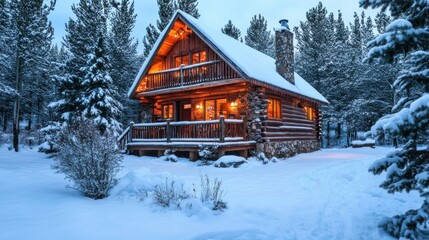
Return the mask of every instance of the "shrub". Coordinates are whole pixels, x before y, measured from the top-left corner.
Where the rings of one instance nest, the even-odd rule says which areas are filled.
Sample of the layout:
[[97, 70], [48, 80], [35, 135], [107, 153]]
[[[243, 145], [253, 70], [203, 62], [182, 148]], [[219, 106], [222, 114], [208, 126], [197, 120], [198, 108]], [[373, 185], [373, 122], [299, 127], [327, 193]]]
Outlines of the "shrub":
[[[180, 210], [182, 209], [182, 202], [192, 197], [192, 195], [185, 191], [182, 185], [178, 186], [174, 180], [170, 180], [166, 178], [164, 183], [155, 186], [153, 196], [154, 203], [164, 208], [174, 207]], [[188, 206], [189, 209], [192, 206]]]
[[203, 161], [212, 160], [216, 160], [218, 157], [218, 146], [212, 145], [199, 145], [199, 149], [198, 152], [199, 156]]
[[264, 164], [265, 164], [269, 163], [269, 159], [267, 158], [263, 152], [261, 152], [257, 154], [256, 159], [260, 161]]
[[56, 155], [53, 167], [57, 172], [65, 174], [66, 178], [72, 182], [72, 188], [75, 188], [85, 196], [95, 199], [101, 199], [108, 196], [108, 192], [117, 182], [116, 174], [120, 171], [123, 157], [119, 153], [115, 137], [107, 132], [101, 134], [97, 125], [86, 121], [73, 126], [64, 128], [59, 134], [58, 147], [59, 151]]
[[205, 176], [201, 176], [201, 193], [200, 198], [201, 202], [205, 203], [209, 203], [211, 205], [211, 209], [217, 211], [221, 211], [227, 208], [227, 203], [223, 200], [224, 192], [225, 191], [221, 190], [222, 181], [215, 178], [212, 182], [210, 179], [206, 174]]
[[166, 150], [165, 149], [164, 156], [162, 156], [162, 159], [165, 161], [177, 162], [177, 157], [174, 153], [176, 152], [173, 150], [168, 150], [170, 149]]

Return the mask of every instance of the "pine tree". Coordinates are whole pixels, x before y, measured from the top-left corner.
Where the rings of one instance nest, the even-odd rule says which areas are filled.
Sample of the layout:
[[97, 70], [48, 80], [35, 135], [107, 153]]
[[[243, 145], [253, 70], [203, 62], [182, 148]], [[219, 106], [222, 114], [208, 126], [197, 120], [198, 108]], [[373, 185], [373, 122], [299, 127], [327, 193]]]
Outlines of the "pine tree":
[[134, 12], [134, 3], [127, 0], [122, 0], [113, 14], [111, 21], [111, 32], [109, 38], [109, 53], [111, 65], [110, 75], [114, 80], [114, 85], [118, 92], [116, 99], [124, 105], [124, 110], [119, 119], [122, 124], [127, 124], [131, 121], [138, 122], [139, 112], [139, 103], [128, 99], [127, 93], [138, 70], [139, 64], [137, 53], [137, 44], [131, 36], [131, 33], [135, 25], [136, 15]]
[[146, 29], [146, 34], [143, 39], [144, 52], [143, 53], [144, 57], [146, 58], [149, 54], [158, 38], [160, 33], [159, 32], [152, 24], [149, 24], [148, 28], [147, 26]]
[[222, 33], [223, 33], [237, 40], [239, 40], [241, 36], [241, 32], [238, 28], [234, 26], [231, 20], [229, 20], [227, 24], [222, 28], [221, 29]]
[[258, 15], [254, 15], [251, 21], [245, 37], [245, 44], [269, 56], [274, 57], [274, 38], [271, 32], [267, 30], [267, 20], [260, 14]]
[[175, 10], [179, 9], [187, 13], [196, 18], [199, 18], [200, 16], [197, 6], [198, 6], [198, 0], [177, 0], [174, 2], [175, 8]]
[[384, 12], [378, 12], [375, 19], [376, 27], [379, 34], [384, 33], [387, 26], [391, 21], [390, 16], [389, 16]]
[[95, 52], [88, 61], [87, 66], [84, 70], [87, 73], [82, 82], [83, 89], [82, 102], [84, 107], [83, 112], [83, 116], [88, 119], [92, 119], [99, 127], [102, 134], [108, 129], [112, 130], [117, 133], [118, 133], [122, 125], [116, 120], [121, 111], [122, 105], [112, 97], [117, 94], [113, 89], [113, 82], [109, 72], [109, 61], [105, 49], [105, 45], [103, 37], [99, 37], [98, 43], [94, 51]]
[[76, 16], [76, 20], [70, 19], [66, 27], [67, 33], [65, 40], [65, 46], [70, 54], [65, 66], [65, 76], [59, 79], [57, 88], [61, 98], [50, 106], [56, 107], [56, 112], [60, 115], [63, 122], [73, 123], [78, 120], [88, 118], [95, 121], [100, 127], [101, 132], [111, 127], [116, 131], [120, 128], [116, 118], [121, 108], [120, 104], [113, 98], [117, 95], [112, 86], [113, 81], [110, 76], [110, 67], [106, 45], [106, 40], [108, 37], [108, 18], [111, 8], [107, 0], [81, 0], [78, 4], [71, 7]]
[[159, 18], [157, 21], [157, 27], [160, 33], [161, 32], [162, 32], [167, 25], [174, 13], [175, 7], [175, 5], [173, 1], [171, 0], [157, 0], [158, 8], [158, 12]]
[[[13, 114], [13, 144], [15, 151], [19, 151], [19, 138], [20, 128], [19, 123], [22, 112], [22, 102], [31, 102], [32, 88], [36, 88], [41, 85], [42, 79], [46, 73], [46, 66], [49, 64], [45, 58], [51, 42], [52, 41], [53, 29], [47, 17], [54, 7], [56, 1], [51, 1], [49, 5], [45, 4], [43, 0], [26, 1], [22, 0], [12, 0], [10, 3], [10, 10], [12, 23], [12, 27], [14, 34], [12, 55], [14, 56], [13, 63], [17, 96], [15, 97]], [[43, 97], [43, 91], [36, 93], [36, 97]], [[33, 83], [28, 82], [33, 79]]]
[[[416, 210], [410, 210], [403, 214], [397, 215], [390, 219], [385, 221], [382, 225], [388, 233], [397, 238], [420, 239], [426, 238], [429, 220], [429, 138], [427, 132], [429, 128], [429, 72], [429, 17], [429, 1], [397, 1], [387, 0], [381, 1], [361, 0], [359, 4], [363, 7], [381, 8], [382, 12], [388, 9], [395, 20], [386, 26], [386, 31], [367, 44], [371, 47], [367, 59], [370, 63], [377, 59], [381, 59], [388, 62], [395, 62], [398, 57], [404, 54], [407, 67], [398, 77], [395, 83], [399, 91], [403, 92], [403, 97], [397, 104], [399, 112], [381, 118], [372, 128], [372, 133], [381, 137], [386, 134], [404, 138], [408, 140], [402, 149], [389, 154], [384, 158], [377, 161], [368, 170], [376, 175], [386, 171], [386, 178], [380, 186], [390, 193], [417, 190], [424, 199], [421, 207]], [[425, 149], [417, 149], [418, 143], [424, 144]]]

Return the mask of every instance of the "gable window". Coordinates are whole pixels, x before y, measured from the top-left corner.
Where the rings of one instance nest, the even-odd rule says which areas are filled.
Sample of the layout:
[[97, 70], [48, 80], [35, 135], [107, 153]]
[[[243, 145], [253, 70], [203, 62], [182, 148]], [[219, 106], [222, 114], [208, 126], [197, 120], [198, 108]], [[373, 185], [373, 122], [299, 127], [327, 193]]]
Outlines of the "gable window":
[[182, 64], [186, 66], [190, 64], [189, 59], [189, 55], [182, 55], [184, 56], [179, 56], [175, 58], [175, 66], [176, 68], [180, 67], [181, 63]]
[[314, 121], [314, 115], [313, 108], [309, 107], [304, 107], [304, 110], [306, 114], [307, 119], [312, 121], [313, 119]]
[[173, 119], [174, 115], [173, 114], [174, 112], [173, 111], [174, 107], [173, 109], [173, 104], [165, 104], [167, 105], [162, 105], [162, 118], [165, 119]]
[[268, 105], [267, 110], [268, 118], [275, 119], [281, 119], [281, 107], [280, 100], [276, 99], [268, 99]]
[[206, 60], [206, 51], [198, 51], [200, 52], [196, 52], [192, 53], [192, 64], [196, 64], [204, 62], [206, 62], [207, 58]]

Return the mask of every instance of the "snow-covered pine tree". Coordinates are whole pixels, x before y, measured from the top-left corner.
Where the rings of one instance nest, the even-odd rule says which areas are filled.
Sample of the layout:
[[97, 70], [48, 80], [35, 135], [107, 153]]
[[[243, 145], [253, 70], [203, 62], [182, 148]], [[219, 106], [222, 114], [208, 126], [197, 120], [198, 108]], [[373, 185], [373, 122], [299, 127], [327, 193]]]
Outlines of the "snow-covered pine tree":
[[47, 72], [46, 67], [48, 64], [45, 57], [51, 43], [53, 32], [50, 22], [47, 17], [54, 7], [56, 1], [51, 1], [46, 5], [43, 0], [26, 1], [22, 0], [10, 0], [10, 10], [12, 27], [11, 28], [14, 33], [12, 44], [13, 51], [12, 55], [14, 80], [16, 85], [15, 89], [17, 93], [14, 101], [13, 120], [13, 146], [16, 152], [19, 150], [19, 137], [20, 129], [19, 122], [22, 115], [22, 101], [28, 101], [30, 96], [26, 95], [28, 89], [37, 87], [37, 84], [27, 82], [30, 80], [39, 80], [40, 77]]
[[0, 118], [3, 132], [7, 132], [8, 123], [11, 118], [11, 114], [13, 107], [10, 103], [13, 102], [16, 93], [13, 82], [13, 59], [12, 59], [14, 35], [11, 22], [10, 7], [9, 1], [4, 0], [0, 0], [0, 68]]
[[297, 41], [296, 45], [299, 53], [297, 56], [296, 67], [297, 72], [305, 79], [309, 80], [311, 84], [323, 94], [327, 94], [323, 89], [323, 87], [328, 85], [322, 83], [322, 68], [319, 67], [325, 65], [326, 55], [328, 48], [327, 44], [329, 43], [327, 31], [325, 30], [330, 29], [327, 14], [328, 12], [321, 2], [315, 7], [310, 9], [306, 14], [306, 22], [300, 22], [299, 28], [294, 29]]
[[198, 0], [175, 0], [174, 2], [175, 10], [179, 9], [187, 13], [196, 18], [199, 18], [200, 16], [199, 12], [198, 11]]
[[113, 14], [111, 20], [111, 28], [109, 38], [109, 55], [111, 64], [110, 73], [111, 77], [115, 80], [113, 83], [119, 95], [115, 97], [118, 101], [122, 103], [124, 108], [123, 114], [121, 114], [118, 120], [123, 124], [127, 124], [131, 121], [137, 122], [139, 117], [139, 103], [128, 98], [127, 93], [138, 70], [140, 63], [137, 56], [137, 42], [131, 37], [131, 33], [135, 25], [136, 15], [134, 12], [134, 2], [127, 0], [121, 0]]
[[72, 5], [72, 10], [76, 17], [75, 19], [70, 18], [66, 26], [66, 30], [67, 34], [64, 38], [64, 45], [68, 53], [68, 57], [64, 67], [65, 74], [57, 79], [57, 90], [58, 100], [49, 105], [53, 108], [63, 123], [72, 123], [83, 116], [82, 112], [85, 107], [82, 99], [83, 87], [82, 83], [87, 73], [84, 71], [88, 69], [87, 64], [90, 58], [94, 53], [100, 36], [106, 37], [107, 31], [106, 7], [106, 2], [102, 0], [80, 0], [79, 3]]
[[143, 39], [143, 45], [144, 49], [143, 54], [145, 58], [148, 56], [158, 38], [160, 33], [154, 25], [150, 24], [146, 27], [146, 34]]
[[222, 33], [223, 33], [237, 40], [239, 40], [241, 36], [241, 32], [238, 28], [234, 26], [231, 20], [229, 20], [227, 24], [222, 28], [221, 29]]
[[[409, 140], [402, 149], [389, 154], [384, 158], [377, 161], [368, 170], [376, 175], [386, 171], [386, 178], [380, 186], [390, 193], [417, 190], [424, 199], [421, 207], [416, 210], [410, 210], [403, 214], [397, 215], [385, 221], [381, 225], [388, 233], [397, 238], [418, 239], [427, 239], [429, 226], [429, 139], [427, 131], [429, 130], [429, 17], [429, 1], [400, 1], [386, 0], [382, 1], [360, 0], [360, 5], [364, 7], [381, 8], [382, 12], [389, 10], [395, 20], [386, 27], [386, 32], [378, 36], [368, 44], [370, 48], [367, 60], [382, 59], [389, 62], [395, 61], [398, 56], [405, 54], [405, 60], [408, 66], [399, 76], [395, 83], [399, 90], [404, 93], [404, 97], [397, 103], [402, 109], [398, 112], [381, 118], [372, 128], [373, 134], [380, 136], [387, 134], [402, 137]], [[417, 148], [417, 144], [422, 144], [424, 148]]]
[[158, 12], [159, 18], [157, 21], [157, 27], [160, 33], [161, 32], [162, 32], [167, 25], [174, 13], [175, 9], [175, 4], [173, 0], [157, 0], [158, 8]]
[[267, 30], [267, 20], [260, 14], [254, 15], [250, 22], [250, 26], [247, 30], [247, 33], [245, 37], [245, 44], [269, 56], [274, 57], [274, 38], [271, 31]]
[[105, 41], [103, 37], [99, 37], [97, 46], [94, 50], [95, 52], [91, 56], [84, 71], [87, 73], [82, 82], [83, 89], [82, 98], [82, 103], [84, 107], [83, 111], [83, 115], [85, 118], [93, 120], [99, 127], [101, 133], [103, 134], [108, 129], [113, 131], [118, 134], [122, 125], [117, 121], [118, 116], [121, 112], [122, 106], [120, 102], [114, 99], [113, 97], [118, 94], [114, 91], [113, 81], [109, 73], [109, 62], [105, 48]]

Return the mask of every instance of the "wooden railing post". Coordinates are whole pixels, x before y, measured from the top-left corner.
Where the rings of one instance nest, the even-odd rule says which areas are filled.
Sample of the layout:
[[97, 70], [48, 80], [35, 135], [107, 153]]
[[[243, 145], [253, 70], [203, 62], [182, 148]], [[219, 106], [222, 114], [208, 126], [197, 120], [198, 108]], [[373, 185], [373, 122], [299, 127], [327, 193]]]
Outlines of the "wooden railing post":
[[132, 142], [133, 134], [133, 128], [134, 122], [131, 121], [129, 125], [128, 137], [128, 143], [131, 143]]
[[219, 136], [220, 142], [224, 142], [225, 140], [225, 120], [223, 115], [221, 115], [219, 121]]
[[182, 87], [184, 82], [183, 75], [183, 67], [186, 65], [182, 64], [180, 66], [180, 84]]
[[167, 142], [171, 142], [171, 133], [170, 129], [171, 129], [170, 125], [171, 119], [167, 119], [166, 130], [165, 129], [166, 133], [166, 136]]

